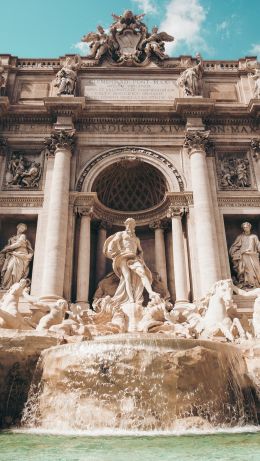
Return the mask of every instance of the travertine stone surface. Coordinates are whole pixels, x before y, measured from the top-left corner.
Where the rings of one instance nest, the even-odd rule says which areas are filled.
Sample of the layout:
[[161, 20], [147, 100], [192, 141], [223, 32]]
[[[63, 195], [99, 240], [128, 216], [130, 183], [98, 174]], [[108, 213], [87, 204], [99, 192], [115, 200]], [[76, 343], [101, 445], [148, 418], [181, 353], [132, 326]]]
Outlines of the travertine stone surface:
[[28, 395], [29, 389], [31, 383], [38, 359], [42, 350], [47, 349], [57, 344], [57, 338], [33, 332], [33, 333], [28, 332], [24, 333], [15, 331], [1, 330], [0, 339], [0, 367], [1, 371], [0, 376], [0, 427], [6, 427], [19, 424], [21, 418], [21, 414]]

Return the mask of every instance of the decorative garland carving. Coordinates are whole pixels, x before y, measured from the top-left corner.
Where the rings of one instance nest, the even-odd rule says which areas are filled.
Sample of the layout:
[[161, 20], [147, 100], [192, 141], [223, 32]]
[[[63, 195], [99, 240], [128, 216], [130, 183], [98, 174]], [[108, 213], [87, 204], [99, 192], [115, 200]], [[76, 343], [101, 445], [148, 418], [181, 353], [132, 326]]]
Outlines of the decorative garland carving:
[[260, 207], [260, 196], [247, 196], [243, 197], [218, 197], [218, 206], [221, 207], [242, 208], [255, 208]]
[[0, 196], [0, 207], [3, 208], [13, 207], [22, 208], [42, 208], [44, 199], [43, 195], [39, 196], [40, 195], [32, 195], [14, 196], [7, 195], [9, 196]]
[[76, 188], [77, 191], [81, 191], [85, 179], [88, 174], [92, 168], [105, 159], [117, 154], [120, 155], [124, 152], [130, 152], [134, 155], [140, 155], [144, 154], [147, 157], [155, 158], [168, 167], [172, 171], [176, 178], [179, 185], [180, 191], [184, 191], [184, 184], [182, 179], [179, 173], [173, 164], [167, 159], [158, 153], [152, 151], [144, 148], [130, 147], [122, 147], [120, 148], [114, 149], [107, 152], [92, 160], [84, 169], [77, 183]]

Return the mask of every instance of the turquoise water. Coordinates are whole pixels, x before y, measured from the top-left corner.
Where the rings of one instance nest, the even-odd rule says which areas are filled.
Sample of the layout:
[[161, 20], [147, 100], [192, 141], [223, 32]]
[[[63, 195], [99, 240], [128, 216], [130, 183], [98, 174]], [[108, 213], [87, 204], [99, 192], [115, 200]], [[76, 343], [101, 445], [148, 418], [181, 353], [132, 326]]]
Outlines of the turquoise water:
[[7, 461], [135, 461], [233, 461], [260, 461], [260, 433], [247, 433], [204, 435], [160, 436], [122, 436], [118, 437], [112, 436], [77, 436], [47, 435], [16, 433], [5, 432], [0, 435], [0, 461]]

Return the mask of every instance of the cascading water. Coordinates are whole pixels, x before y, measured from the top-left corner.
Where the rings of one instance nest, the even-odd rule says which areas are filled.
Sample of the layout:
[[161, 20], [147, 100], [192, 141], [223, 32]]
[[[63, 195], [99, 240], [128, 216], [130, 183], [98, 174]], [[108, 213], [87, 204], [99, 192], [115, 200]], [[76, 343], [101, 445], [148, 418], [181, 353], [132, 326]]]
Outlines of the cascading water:
[[246, 365], [238, 349], [233, 346], [210, 341], [173, 339], [154, 334], [126, 334], [117, 336], [98, 337], [92, 341], [76, 344], [53, 347], [43, 352], [40, 358], [24, 412], [22, 422], [25, 427], [53, 430], [92, 430], [115, 429], [147, 431], [148, 430], [173, 430], [177, 422], [189, 419], [199, 424], [208, 423], [214, 426], [230, 426], [256, 422], [253, 399], [250, 390], [250, 384], [246, 374]]

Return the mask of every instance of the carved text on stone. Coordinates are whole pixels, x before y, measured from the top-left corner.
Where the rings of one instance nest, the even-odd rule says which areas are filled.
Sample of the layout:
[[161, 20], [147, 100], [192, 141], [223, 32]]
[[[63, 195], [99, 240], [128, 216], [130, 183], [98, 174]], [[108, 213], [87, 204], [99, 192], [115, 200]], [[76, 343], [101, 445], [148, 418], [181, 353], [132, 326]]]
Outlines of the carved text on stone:
[[90, 79], [85, 82], [84, 95], [87, 99], [100, 100], [145, 100], [143, 101], [152, 100], [158, 102], [172, 100], [177, 96], [178, 92], [177, 86], [175, 80], [161, 79], [111, 79], [102, 78], [98, 79]]

